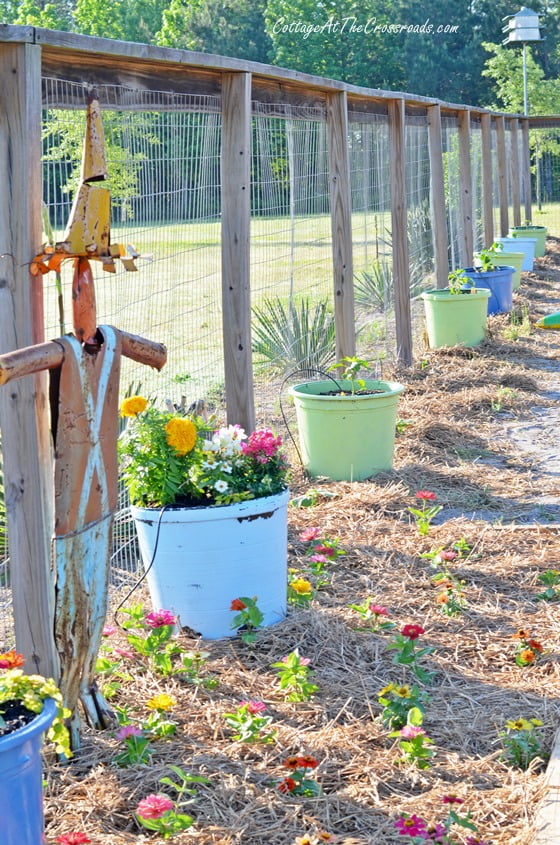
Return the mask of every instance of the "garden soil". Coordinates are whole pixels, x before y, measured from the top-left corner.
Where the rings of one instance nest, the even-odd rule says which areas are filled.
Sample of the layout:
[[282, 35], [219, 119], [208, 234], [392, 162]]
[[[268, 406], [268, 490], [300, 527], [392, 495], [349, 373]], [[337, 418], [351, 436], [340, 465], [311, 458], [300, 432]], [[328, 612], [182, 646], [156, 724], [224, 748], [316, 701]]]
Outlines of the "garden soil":
[[[183, 647], [208, 651], [207, 671], [220, 679], [216, 689], [156, 677], [131, 660], [111, 701], [138, 721], [147, 718], [146, 699], [164, 690], [176, 697], [177, 737], [155, 742], [151, 763], [120, 769], [112, 761], [120, 746], [113, 733], [84, 730], [82, 747], [67, 765], [47, 761], [46, 815], [48, 844], [67, 832], [82, 831], [98, 845], [163, 842], [161, 836], [142, 831], [133, 815], [139, 800], [150, 793], [170, 790], [159, 782], [173, 765], [206, 778], [186, 810], [194, 817], [194, 826], [174, 837], [174, 842], [202, 845], [293, 845], [299, 838], [350, 845], [390, 845], [411, 840], [398, 835], [394, 822], [405, 812], [435, 823], [445, 818], [450, 807], [463, 816], [470, 812], [481, 841], [495, 845], [530, 845], [535, 835], [536, 813], [545, 791], [545, 765], [560, 718], [560, 604], [536, 598], [544, 588], [538, 577], [549, 569], [560, 569], [560, 461], [558, 443], [560, 416], [560, 334], [528, 327], [543, 315], [560, 309], [560, 243], [549, 238], [547, 257], [539, 260], [514, 297], [514, 315], [491, 317], [489, 339], [477, 349], [426, 350], [411, 369], [386, 373], [406, 383], [399, 411], [403, 429], [397, 438], [394, 471], [362, 483], [307, 481], [295, 466], [293, 494], [312, 492], [313, 506], [289, 508], [289, 566], [304, 572], [306, 545], [298, 539], [303, 528], [318, 527], [323, 536], [337, 537], [346, 554], [328, 567], [329, 583], [319, 590], [309, 607], [291, 607], [285, 622], [259, 633], [253, 648], [236, 639], [202, 643], [184, 636]], [[392, 663], [395, 652], [387, 648], [397, 629], [410, 622], [426, 629], [419, 644], [435, 649], [423, 661], [434, 672], [423, 727], [434, 742], [432, 766], [423, 770], [399, 761], [400, 752], [379, 719], [378, 692], [388, 684], [404, 685], [412, 681], [408, 668]], [[503, 760], [500, 735], [508, 719], [539, 719], [543, 753], [524, 772]], [[270, 745], [234, 742], [223, 716], [248, 698], [265, 702], [277, 736]], [[270, 665], [295, 649], [309, 659], [318, 693], [307, 702], [287, 702]], [[461, 583], [466, 607], [454, 617], [443, 614], [430, 559], [422, 555], [460, 543], [471, 549], [448, 563], [451, 576]], [[283, 794], [277, 787], [286, 774], [285, 758], [305, 754], [320, 761], [313, 775], [323, 790], [315, 799]], [[434, 491], [442, 508], [425, 537], [419, 534], [408, 508], [419, 505], [414, 494], [420, 490]], [[348, 606], [371, 600], [386, 607], [396, 629], [377, 633], [364, 630], [360, 616]], [[531, 665], [519, 667], [513, 658], [520, 628], [542, 643], [545, 653]], [[474, 832], [455, 827], [457, 842], [465, 843]], [[118, 631], [108, 644], [126, 646], [126, 632]], [[462, 799], [462, 805], [442, 802], [450, 794]], [[133, 600], [146, 600], [142, 591]]]

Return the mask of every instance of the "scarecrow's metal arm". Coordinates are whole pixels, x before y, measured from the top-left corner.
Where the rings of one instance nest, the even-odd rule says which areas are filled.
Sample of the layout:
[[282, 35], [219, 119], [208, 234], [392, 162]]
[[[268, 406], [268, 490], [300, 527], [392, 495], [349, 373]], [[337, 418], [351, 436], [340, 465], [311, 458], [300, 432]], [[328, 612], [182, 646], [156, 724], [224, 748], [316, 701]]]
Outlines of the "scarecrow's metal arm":
[[[0, 355], [0, 386], [22, 376], [60, 367], [64, 359], [64, 347], [55, 340], [48, 342], [27, 347], [11, 352]], [[152, 366], [159, 371], [166, 364], [167, 351], [165, 346], [121, 330], [117, 330], [121, 338], [123, 355], [137, 362]]]

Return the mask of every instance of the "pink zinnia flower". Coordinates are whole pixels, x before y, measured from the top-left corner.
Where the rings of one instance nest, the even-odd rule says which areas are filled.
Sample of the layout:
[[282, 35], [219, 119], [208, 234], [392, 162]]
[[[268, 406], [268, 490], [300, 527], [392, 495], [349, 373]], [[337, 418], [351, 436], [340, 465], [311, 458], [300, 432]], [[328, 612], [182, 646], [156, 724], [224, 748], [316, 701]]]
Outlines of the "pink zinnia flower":
[[379, 605], [373, 603], [369, 605], [369, 611], [373, 614], [377, 616], [388, 616], [389, 614], [388, 610], [385, 606]]
[[406, 725], [400, 731], [400, 736], [406, 739], [413, 739], [420, 735], [426, 736], [426, 733], [420, 726]]
[[411, 837], [420, 836], [426, 832], [426, 821], [414, 814], [400, 818], [395, 822], [395, 826], [401, 835], [407, 835]]
[[310, 555], [308, 559], [312, 562], [323, 563], [328, 563], [329, 559], [326, 555], [322, 554], [312, 554], [314, 555]]
[[249, 700], [247, 701], [242, 701], [241, 706], [247, 705], [247, 712], [252, 715], [256, 715], [265, 711], [267, 706], [263, 702], [254, 700]]
[[241, 443], [241, 449], [244, 455], [252, 456], [260, 463], [267, 463], [269, 459], [275, 456], [282, 443], [282, 437], [275, 437], [271, 430], [266, 428], [254, 431], [248, 438], [246, 442]]
[[[300, 665], [305, 666], [309, 665], [311, 661], [311, 659], [310, 658], [302, 657], [300, 655], [299, 660]], [[281, 662], [286, 663], [288, 662], [289, 656], [288, 654], [281, 659]]]
[[176, 621], [175, 615], [170, 610], [157, 610], [159, 611], [154, 611], [148, 614], [144, 617], [144, 623], [154, 629], [169, 625], [174, 625]]
[[312, 541], [316, 539], [320, 536], [320, 529], [317, 527], [309, 527], [304, 529], [299, 536], [299, 540], [302, 542], [308, 542]]
[[406, 624], [401, 630], [401, 635], [410, 639], [411, 640], [417, 639], [420, 635], [425, 633], [425, 629], [421, 626], [417, 624]]
[[435, 501], [437, 498], [436, 494], [430, 491], [420, 490], [415, 493], [415, 498], [423, 500]]
[[162, 817], [167, 811], [174, 809], [174, 805], [173, 801], [163, 794], [150, 794], [140, 801], [137, 807], [136, 812], [138, 816], [148, 819], [157, 819]]
[[116, 732], [115, 736], [117, 740], [123, 740], [133, 736], [142, 736], [142, 730], [136, 726], [132, 725], [124, 725]]
[[450, 550], [446, 551], [439, 552], [439, 556], [442, 560], [451, 561], [455, 560], [458, 556], [458, 553], [454, 551]]
[[114, 653], [118, 656], [124, 658], [131, 659], [135, 659], [136, 655], [133, 651], [125, 649], [118, 647], [114, 647]]
[[114, 626], [108, 625], [103, 628], [102, 632], [102, 636], [107, 637], [112, 635], [116, 633], [118, 629]]
[[91, 841], [87, 836], [87, 835], [81, 832], [70, 832], [72, 833], [63, 834], [57, 837], [56, 842], [62, 845], [84, 845], [84, 843], [90, 843]]

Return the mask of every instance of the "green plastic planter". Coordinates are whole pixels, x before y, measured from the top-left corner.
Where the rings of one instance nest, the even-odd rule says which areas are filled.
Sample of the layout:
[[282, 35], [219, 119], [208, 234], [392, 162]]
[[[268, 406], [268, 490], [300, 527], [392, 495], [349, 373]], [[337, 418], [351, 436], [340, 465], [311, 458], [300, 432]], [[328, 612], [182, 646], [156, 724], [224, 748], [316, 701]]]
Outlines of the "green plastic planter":
[[[381, 391], [367, 395], [350, 395], [351, 382], [327, 380], [303, 383], [291, 387], [290, 392], [295, 404], [300, 445], [304, 466], [311, 476], [325, 476], [335, 480], [360, 481], [392, 468], [398, 400], [405, 387], [400, 383], [365, 379], [364, 389]], [[346, 395], [320, 395], [336, 389], [337, 383]]]
[[486, 333], [487, 309], [490, 290], [473, 288], [471, 291], [452, 295], [448, 289], [437, 289], [426, 291], [421, 294], [424, 303], [429, 344], [431, 348], [460, 345], [469, 347], [476, 346], [484, 340]]
[[529, 238], [536, 238], [537, 242], [535, 245], [535, 257], [542, 257], [545, 255], [546, 247], [547, 228], [543, 226], [521, 226], [510, 228], [508, 235], [512, 237]]
[[512, 290], [516, 290], [520, 287], [522, 267], [525, 256], [524, 252], [515, 252], [503, 251], [491, 255], [491, 258], [493, 266], [507, 265], [516, 268], [513, 277]]

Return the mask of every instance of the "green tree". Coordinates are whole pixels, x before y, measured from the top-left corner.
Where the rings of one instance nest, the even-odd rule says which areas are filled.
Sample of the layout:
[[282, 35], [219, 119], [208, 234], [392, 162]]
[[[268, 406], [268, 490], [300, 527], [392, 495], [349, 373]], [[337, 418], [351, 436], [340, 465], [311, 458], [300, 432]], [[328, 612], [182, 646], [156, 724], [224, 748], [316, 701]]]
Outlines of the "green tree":
[[264, 20], [264, 12], [266, 0], [200, 0], [172, 0], [163, 14], [163, 25], [157, 36], [157, 42], [161, 45], [237, 57], [267, 63], [271, 58], [271, 42], [265, 31]]
[[70, 30], [72, 24], [71, 9], [65, 0], [51, 0], [51, 2], [43, 2], [39, 0], [24, 0], [16, 4], [8, 1], [3, 4], [7, 17], [2, 20], [19, 25], [35, 26], [57, 30]]
[[76, 0], [74, 12], [75, 29], [83, 34], [146, 43], [154, 42], [156, 34], [161, 29], [163, 12], [169, 6], [169, 0]]
[[[490, 55], [484, 65], [483, 76], [491, 80], [493, 91], [493, 101], [487, 104], [490, 107], [516, 113], [523, 113], [523, 81], [522, 52], [520, 48], [513, 48], [485, 42], [482, 46]], [[545, 79], [544, 69], [536, 63], [531, 47], [527, 47], [527, 83], [529, 107], [530, 114], [554, 114], [560, 112], [560, 81], [556, 79]]]
[[327, 0], [269, 0], [265, 15], [266, 28], [274, 47], [274, 64], [370, 87], [401, 87], [405, 77], [400, 54], [394, 47], [394, 36], [386, 34], [382, 29], [394, 21], [390, 3], [383, 0], [344, 0], [335, 3]]

